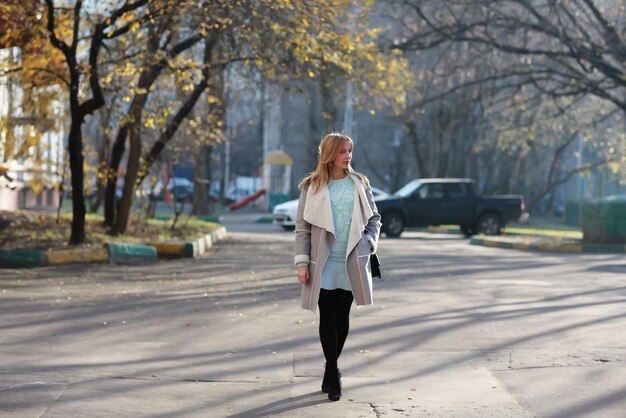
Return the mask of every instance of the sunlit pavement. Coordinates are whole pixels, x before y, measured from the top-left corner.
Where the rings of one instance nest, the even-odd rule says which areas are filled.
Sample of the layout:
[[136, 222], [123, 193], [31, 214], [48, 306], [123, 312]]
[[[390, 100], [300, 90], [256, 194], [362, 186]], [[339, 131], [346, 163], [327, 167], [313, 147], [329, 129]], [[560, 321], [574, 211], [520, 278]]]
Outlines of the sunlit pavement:
[[317, 316], [299, 309], [299, 289], [292, 268], [293, 234], [269, 224], [229, 224], [229, 238], [201, 258], [170, 261], [142, 267], [87, 265], [0, 271], [0, 417], [214, 417], [225, 416], [362, 417], [423, 416], [446, 417], [621, 417], [626, 409], [626, 282], [626, 259], [623, 254], [543, 254], [474, 246], [458, 236], [409, 232], [400, 239], [383, 239], [379, 245], [385, 280], [375, 282], [375, 306], [353, 309], [350, 336], [340, 362], [344, 377], [344, 399], [333, 404], [320, 391], [323, 358], [317, 337]]

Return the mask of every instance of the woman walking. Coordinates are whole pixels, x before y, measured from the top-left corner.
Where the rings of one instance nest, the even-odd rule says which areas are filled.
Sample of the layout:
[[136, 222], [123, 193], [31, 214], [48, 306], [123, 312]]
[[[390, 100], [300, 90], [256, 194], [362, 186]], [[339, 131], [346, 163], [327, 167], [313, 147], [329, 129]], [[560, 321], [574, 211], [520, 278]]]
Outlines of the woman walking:
[[372, 280], [369, 262], [370, 254], [376, 252], [381, 225], [380, 219], [367, 178], [353, 170], [350, 165], [354, 143], [350, 137], [335, 132], [323, 137], [319, 147], [319, 160], [316, 169], [301, 182], [296, 224], [295, 261], [298, 280], [303, 285], [302, 298], [302, 308], [315, 312], [318, 306], [320, 313], [319, 335], [326, 362], [322, 388], [332, 402], [341, 399], [341, 376], [337, 362], [349, 332], [349, 316], [352, 300], [358, 305], [372, 305]]

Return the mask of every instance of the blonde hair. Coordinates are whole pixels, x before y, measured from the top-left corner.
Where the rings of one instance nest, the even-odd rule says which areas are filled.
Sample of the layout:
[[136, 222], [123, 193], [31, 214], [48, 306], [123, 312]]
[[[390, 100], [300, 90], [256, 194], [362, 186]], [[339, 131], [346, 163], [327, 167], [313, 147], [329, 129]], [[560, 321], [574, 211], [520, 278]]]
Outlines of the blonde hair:
[[[319, 191], [322, 186], [328, 183], [331, 177], [332, 169], [332, 164], [335, 159], [341, 150], [345, 142], [349, 143], [352, 148], [354, 145], [353, 140], [348, 136], [340, 133], [332, 132], [323, 138], [318, 148], [319, 152], [319, 158], [317, 166], [315, 170], [304, 178], [298, 186], [302, 190], [312, 186], [315, 193]], [[357, 176], [366, 187], [367, 181], [364, 176], [354, 171], [349, 164], [346, 172]]]

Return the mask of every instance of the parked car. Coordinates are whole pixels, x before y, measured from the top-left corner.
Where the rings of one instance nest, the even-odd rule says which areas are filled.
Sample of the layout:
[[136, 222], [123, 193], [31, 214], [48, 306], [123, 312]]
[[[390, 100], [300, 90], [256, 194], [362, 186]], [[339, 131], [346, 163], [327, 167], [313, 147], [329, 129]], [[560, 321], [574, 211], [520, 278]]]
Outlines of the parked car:
[[375, 200], [383, 199], [389, 197], [390, 195], [382, 190], [375, 187], [371, 187], [372, 193]]
[[[273, 223], [281, 226], [286, 230], [294, 230], [297, 212], [298, 199], [297, 199], [279, 204], [274, 207], [273, 214]], [[373, 196], [376, 200], [388, 197], [389, 194], [377, 188], [373, 187], [371, 188]]]
[[508, 221], [528, 220], [523, 196], [517, 195], [480, 196], [475, 193], [474, 181], [470, 179], [456, 178], [433, 178], [429, 179], [417, 179], [410, 182], [388, 198], [376, 202], [383, 223], [382, 230], [389, 237], [399, 237], [404, 229], [409, 226], [420, 227], [443, 225], [458, 225], [465, 236], [470, 236], [480, 232], [486, 235], [499, 235]]
[[[168, 179], [168, 185], [167, 189], [171, 194], [173, 199], [175, 195], [178, 201], [182, 201], [184, 200], [191, 201], [193, 194], [194, 186], [192, 181], [186, 178], [182, 177], [173, 177]], [[159, 200], [163, 200], [165, 197], [165, 191], [162, 182], [158, 182], [154, 189], [154, 194]]]

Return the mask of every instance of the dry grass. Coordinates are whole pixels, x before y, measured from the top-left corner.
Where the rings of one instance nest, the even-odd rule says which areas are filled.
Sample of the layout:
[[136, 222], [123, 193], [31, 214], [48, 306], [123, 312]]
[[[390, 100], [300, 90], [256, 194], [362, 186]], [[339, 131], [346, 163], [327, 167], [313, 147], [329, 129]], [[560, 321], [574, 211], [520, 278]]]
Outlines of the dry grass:
[[[68, 248], [68, 244], [71, 228], [71, 213], [63, 213], [57, 223], [56, 214], [38, 212], [22, 211], [14, 212], [0, 211], [0, 249], [24, 249], [43, 250]], [[180, 218], [175, 229], [171, 231], [171, 221], [147, 220], [143, 219], [139, 221], [133, 218], [125, 235], [111, 236], [103, 225], [103, 220], [101, 216], [89, 214], [86, 220], [86, 228], [87, 240], [82, 247], [100, 247], [107, 242], [136, 242], [182, 240], [194, 240], [218, 227], [218, 224], [201, 221], [191, 217], [188, 223], [186, 216]]]

